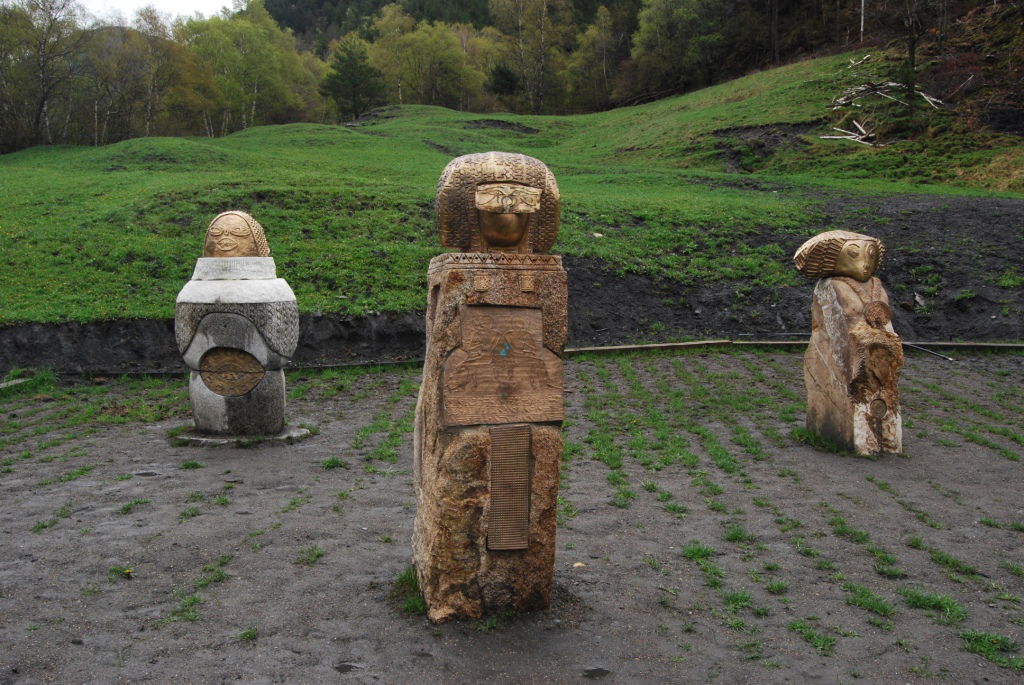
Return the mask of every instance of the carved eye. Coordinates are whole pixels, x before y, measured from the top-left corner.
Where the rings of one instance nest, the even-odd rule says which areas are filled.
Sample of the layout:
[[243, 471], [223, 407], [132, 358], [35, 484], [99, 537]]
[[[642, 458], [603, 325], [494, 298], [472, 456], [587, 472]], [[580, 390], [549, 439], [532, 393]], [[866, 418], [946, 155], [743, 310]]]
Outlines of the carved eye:
[[859, 256], [860, 250], [858, 246], [853, 244], [848, 247], [848, 253], [851, 257], [855, 258]]
[[223, 229], [217, 228], [213, 228], [209, 229], [209, 234], [214, 237], [219, 237], [224, 234], [223, 233]]
[[249, 235], [249, 231], [247, 228], [238, 227], [230, 229], [231, 234], [238, 237], [245, 237]]

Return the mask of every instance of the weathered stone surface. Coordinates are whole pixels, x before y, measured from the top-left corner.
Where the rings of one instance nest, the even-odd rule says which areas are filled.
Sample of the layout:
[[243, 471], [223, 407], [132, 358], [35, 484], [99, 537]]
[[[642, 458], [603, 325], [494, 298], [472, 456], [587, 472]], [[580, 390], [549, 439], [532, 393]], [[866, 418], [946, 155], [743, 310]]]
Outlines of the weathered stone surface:
[[[270, 443], [293, 444], [311, 436], [312, 432], [307, 427], [286, 425], [276, 434], [265, 434], [254, 437], [250, 435], [220, 435], [204, 434], [193, 428], [174, 436], [170, 441], [173, 446], [216, 447], [247, 447], [257, 443]], [[143, 472], [134, 475], [147, 475]], [[148, 475], [158, 475], [154, 472]]]
[[[884, 250], [876, 240], [862, 235], [833, 231], [809, 240], [797, 253], [797, 263], [806, 272], [816, 274], [838, 274], [820, 279], [815, 287], [811, 313], [812, 332], [804, 363], [805, 381], [808, 396], [807, 429], [831, 439], [845, 449], [862, 456], [902, 452], [902, 434], [898, 382], [903, 360], [902, 343], [892, 328], [888, 297], [880, 280], [872, 275], [877, 269]], [[815, 239], [828, 248], [814, 251]]]
[[283, 429], [285, 417], [285, 382], [283, 369], [296, 346], [298, 338], [298, 313], [293, 292], [284, 280], [276, 278], [276, 269], [261, 227], [247, 213], [227, 212], [216, 217], [208, 229], [204, 257], [199, 259], [192, 278], [178, 295], [176, 305], [175, 336], [184, 361], [190, 370], [189, 395], [197, 430], [204, 434], [225, 436], [276, 435]]
[[[470, 157], [467, 168], [445, 171], [438, 195], [439, 223], [446, 244], [471, 245], [482, 251], [440, 255], [432, 260], [428, 276], [427, 345], [414, 434], [414, 469], [418, 503], [412, 555], [431, 621], [480, 617], [496, 611], [542, 609], [550, 605], [555, 547], [556, 500], [562, 447], [560, 425], [564, 414], [561, 355], [567, 337], [567, 281], [560, 257], [530, 252], [537, 243], [549, 245], [557, 229], [557, 188], [545, 166], [529, 158], [492, 153]], [[530, 233], [543, 227], [543, 238]], [[518, 179], [516, 169], [529, 171]], [[488, 177], [486, 169], [500, 172]]]

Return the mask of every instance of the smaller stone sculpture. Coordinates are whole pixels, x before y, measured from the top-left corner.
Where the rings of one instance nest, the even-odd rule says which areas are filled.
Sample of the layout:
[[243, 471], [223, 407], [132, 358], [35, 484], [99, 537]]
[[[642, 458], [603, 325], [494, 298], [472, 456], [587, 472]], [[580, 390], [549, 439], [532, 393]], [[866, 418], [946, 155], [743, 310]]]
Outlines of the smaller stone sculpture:
[[807, 426], [809, 430], [832, 439], [844, 448], [862, 456], [902, 452], [902, 436], [898, 383], [903, 357], [901, 340], [892, 327], [888, 297], [880, 280], [875, 276], [885, 252], [883, 244], [876, 238], [846, 231], [834, 230], [817, 235], [804, 243], [794, 254], [795, 267], [807, 277], [817, 278], [812, 305], [812, 332], [804, 363], [805, 381], [808, 395]]
[[175, 326], [177, 345], [190, 372], [189, 395], [197, 431], [207, 435], [276, 435], [284, 429], [285, 388], [284, 369], [298, 341], [298, 312], [294, 294], [284, 279], [276, 278], [276, 268], [261, 225], [246, 213], [231, 210], [215, 217], [207, 229], [203, 257], [198, 259], [193, 276], [177, 296]]

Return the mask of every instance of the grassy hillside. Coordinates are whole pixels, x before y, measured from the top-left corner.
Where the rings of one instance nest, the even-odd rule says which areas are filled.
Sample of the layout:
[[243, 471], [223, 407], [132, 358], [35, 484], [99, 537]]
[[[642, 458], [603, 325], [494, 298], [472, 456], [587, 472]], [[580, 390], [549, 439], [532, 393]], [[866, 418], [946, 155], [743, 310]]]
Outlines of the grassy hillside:
[[[191, 273], [207, 221], [220, 211], [236, 207], [249, 211], [264, 225], [280, 271], [296, 292], [301, 310], [361, 314], [377, 311], [410, 311], [423, 307], [426, 264], [441, 249], [433, 225], [432, 198], [441, 168], [455, 155], [495, 149], [524, 152], [546, 161], [556, 173], [564, 199], [563, 227], [555, 252], [600, 259], [614, 271], [646, 273], [688, 284], [700, 281], [734, 281], [739, 289], [797, 283], [787, 257], [800, 237], [820, 229], [823, 188], [853, 188], [874, 194], [910, 190], [956, 194], [981, 194], [1007, 177], [987, 172], [1024, 149], [1018, 138], [940, 135], [928, 142], [874, 149], [799, 133], [823, 126], [831, 98], [849, 78], [848, 54], [792, 65], [677, 98], [599, 114], [566, 117], [484, 116], [427, 107], [407, 107], [385, 111], [356, 127], [292, 125], [251, 129], [222, 139], [136, 139], [100, 148], [66, 147], [34, 148], [0, 158], [0, 323], [172, 317], [174, 296]], [[914, 186], [922, 180], [946, 182], [946, 186]]]

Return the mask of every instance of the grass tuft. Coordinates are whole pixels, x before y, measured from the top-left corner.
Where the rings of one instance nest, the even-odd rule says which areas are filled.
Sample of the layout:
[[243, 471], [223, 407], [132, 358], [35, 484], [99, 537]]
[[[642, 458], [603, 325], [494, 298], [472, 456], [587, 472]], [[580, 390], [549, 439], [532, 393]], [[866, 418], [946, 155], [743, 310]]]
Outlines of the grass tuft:
[[427, 607], [418, 583], [415, 567], [410, 565], [401, 572], [394, 582], [391, 597], [398, 601], [401, 609], [406, 613], [421, 615], [426, 615]]

